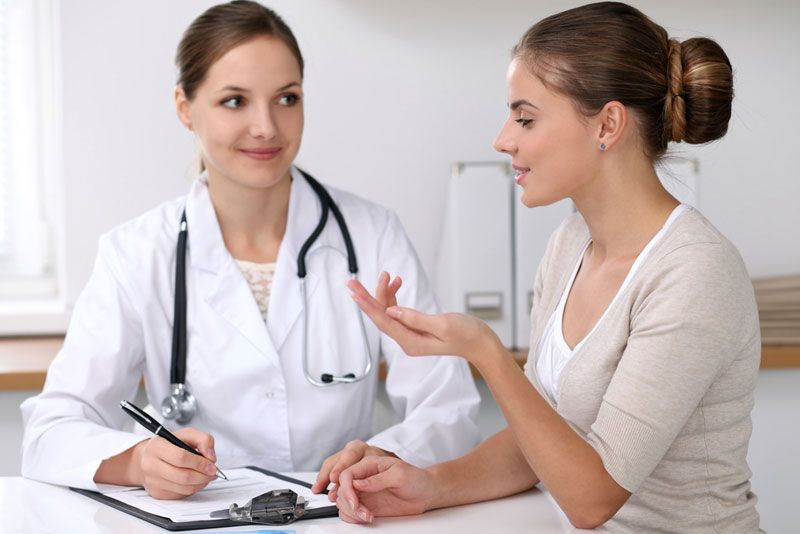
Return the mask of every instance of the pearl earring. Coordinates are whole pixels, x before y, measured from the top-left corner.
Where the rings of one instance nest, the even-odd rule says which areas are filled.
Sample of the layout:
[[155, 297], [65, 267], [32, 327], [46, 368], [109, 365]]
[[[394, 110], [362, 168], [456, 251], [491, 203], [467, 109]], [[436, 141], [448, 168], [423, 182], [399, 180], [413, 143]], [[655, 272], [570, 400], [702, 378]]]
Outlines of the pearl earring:
[[605, 143], [600, 143], [599, 148], [601, 151], [605, 151], [606, 149], [607, 148]]

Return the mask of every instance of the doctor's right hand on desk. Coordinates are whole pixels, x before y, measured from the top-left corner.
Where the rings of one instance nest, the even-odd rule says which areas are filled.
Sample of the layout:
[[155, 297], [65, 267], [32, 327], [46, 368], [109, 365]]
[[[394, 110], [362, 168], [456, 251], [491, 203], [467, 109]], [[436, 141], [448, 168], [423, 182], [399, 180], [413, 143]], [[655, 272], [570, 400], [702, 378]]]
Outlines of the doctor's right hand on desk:
[[341, 473], [335, 493], [340, 519], [352, 523], [370, 523], [376, 516], [394, 516], [417, 515], [440, 506], [436, 501], [437, 489], [437, 481], [430, 470], [416, 467], [396, 458], [372, 456], [364, 459]]
[[153, 497], [159, 499], [180, 499], [190, 496], [204, 488], [208, 483], [216, 478], [214, 440], [211, 435], [192, 428], [183, 428], [173, 433], [179, 438], [199, 451], [203, 457], [188, 452], [159, 437], [147, 439], [119, 454], [103, 461], [98, 469], [94, 478], [95, 482], [123, 485], [142, 486]]

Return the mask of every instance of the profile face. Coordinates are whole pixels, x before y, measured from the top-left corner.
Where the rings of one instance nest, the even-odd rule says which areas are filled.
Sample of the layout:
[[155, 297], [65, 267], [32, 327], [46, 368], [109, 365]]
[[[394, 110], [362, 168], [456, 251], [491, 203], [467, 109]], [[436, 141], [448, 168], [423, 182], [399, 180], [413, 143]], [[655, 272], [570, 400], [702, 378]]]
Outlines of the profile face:
[[252, 39], [229, 50], [211, 66], [204, 81], [198, 86], [193, 101], [181, 100], [180, 88], [176, 95], [178, 113], [182, 122], [195, 133], [200, 143], [210, 180], [225, 180], [242, 186], [260, 189], [271, 187], [288, 175], [288, 171], [300, 148], [304, 122], [302, 95], [302, 78], [297, 60], [286, 45], [279, 39], [265, 36]]
[[570, 99], [550, 89], [519, 60], [515, 58], [510, 65], [507, 74], [509, 115], [494, 143], [495, 149], [511, 156], [517, 182], [523, 190], [521, 200], [527, 207], [544, 206], [568, 197], [572, 198], [588, 187], [597, 171], [596, 161], [600, 152], [596, 141], [599, 128], [591, 118], [584, 117], [578, 112]]

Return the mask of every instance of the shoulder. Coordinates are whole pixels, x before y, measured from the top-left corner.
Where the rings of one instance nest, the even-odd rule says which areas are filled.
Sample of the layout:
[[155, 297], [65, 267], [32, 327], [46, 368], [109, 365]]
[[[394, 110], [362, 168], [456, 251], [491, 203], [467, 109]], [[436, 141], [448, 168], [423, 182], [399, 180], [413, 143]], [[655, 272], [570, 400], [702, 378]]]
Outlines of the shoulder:
[[727, 283], [738, 282], [744, 285], [751, 291], [750, 280], [743, 259], [734, 245], [696, 209], [691, 209], [676, 220], [673, 227], [655, 252], [654, 271], [662, 273], [669, 270], [679, 269], [684, 276], [703, 284], [713, 280], [719, 280]]
[[674, 222], [673, 226], [663, 240], [653, 251], [652, 260], [642, 267], [642, 276], [637, 284], [633, 312], [634, 316], [650, 311], [661, 317], [673, 317], [680, 320], [688, 328], [702, 328], [707, 335], [712, 331], [723, 332], [729, 337], [754, 336], [758, 328], [758, 320], [753, 287], [742, 258], [733, 244], [696, 210], [692, 209]]
[[124, 269], [139, 264], [146, 258], [153, 258], [165, 255], [171, 257], [176, 246], [181, 214], [186, 203], [186, 197], [182, 196], [176, 199], [165, 202], [132, 219], [121, 224], [102, 235], [99, 240], [98, 255], [118, 268]]
[[327, 185], [326, 188], [343, 215], [348, 225], [353, 227], [372, 232], [384, 233], [389, 230], [402, 230], [402, 224], [394, 211], [384, 206], [353, 193]]

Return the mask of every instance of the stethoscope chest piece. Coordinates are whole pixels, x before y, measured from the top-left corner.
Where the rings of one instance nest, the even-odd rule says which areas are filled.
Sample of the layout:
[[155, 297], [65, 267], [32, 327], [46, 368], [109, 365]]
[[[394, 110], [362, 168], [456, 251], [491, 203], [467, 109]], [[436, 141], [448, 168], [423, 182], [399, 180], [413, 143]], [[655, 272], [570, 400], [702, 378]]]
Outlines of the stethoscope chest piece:
[[197, 409], [197, 403], [195, 397], [189, 390], [184, 383], [173, 383], [171, 387], [170, 395], [165, 398], [161, 405], [161, 413], [164, 418], [169, 419], [175, 419], [176, 422], [182, 425], [189, 423], [196, 413]]

